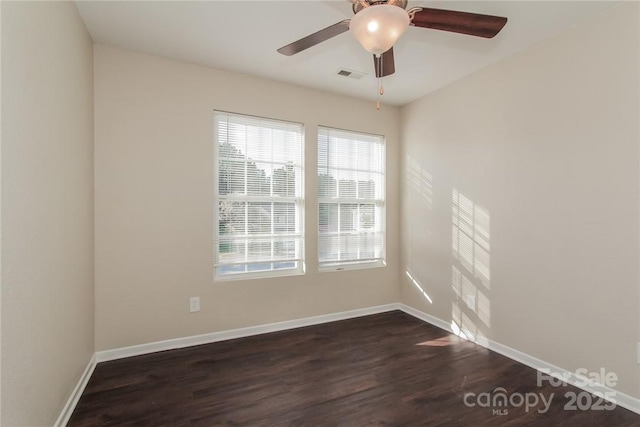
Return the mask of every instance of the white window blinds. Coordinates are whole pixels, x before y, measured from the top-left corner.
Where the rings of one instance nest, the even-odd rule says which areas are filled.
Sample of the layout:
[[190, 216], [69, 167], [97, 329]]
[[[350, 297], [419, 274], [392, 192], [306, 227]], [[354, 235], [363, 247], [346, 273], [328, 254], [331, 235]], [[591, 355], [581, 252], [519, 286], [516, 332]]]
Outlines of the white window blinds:
[[340, 269], [347, 265], [356, 266], [371, 266], [384, 264], [385, 242], [385, 155], [384, 137], [322, 127], [318, 130], [318, 233], [318, 260], [320, 269]]
[[215, 231], [215, 277], [237, 277], [278, 275], [302, 272], [303, 264], [303, 126], [300, 124], [215, 111], [216, 166], [216, 182], [218, 210]]

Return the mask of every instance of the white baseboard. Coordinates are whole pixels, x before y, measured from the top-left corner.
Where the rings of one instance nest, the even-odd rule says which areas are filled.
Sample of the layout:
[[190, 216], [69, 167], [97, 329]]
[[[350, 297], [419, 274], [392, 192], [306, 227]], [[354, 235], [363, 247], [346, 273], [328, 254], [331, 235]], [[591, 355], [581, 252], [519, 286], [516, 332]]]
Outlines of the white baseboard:
[[614, 396], [611, 401], [617, 405], [636, 413], [640, 414], [640, 400], [610, 387], [602, 385], [594, 386], [590, 386], [586, 378], [578, 375], [574, 372], [569, 371], [502, 344], [489, 340], [489, 344], [488, 349], [528, 366], [539, 371], [543, 371], [547, 370], [552, 373], [559, 374], [562, 379], [567, 378], [565, 382], [593, 394], [598, 393], [610, 393], [607, 395]]
[[451, 329], [451, 325], [445, 321], [441, 319], [428, 314], [407, 305], [400, 303], [398, 305], [398, 309], [404, 312], [425, 322], [445, 330], [450, 333], [454, 333]]
[[267, 333], [291, 329], [348, 319], [396, 310], [400, 309], [397, 303], [389, 304], [323, 315], [249, 327], [205, 334], [161, 341], [96, 352], [96, 362], [102, 362], [151, 353], [222, 341]]
[[[613, 402], [617, 405], [636, 413], [640, 414], [640, 399], [631, 396], [616, 390], [612, 388], [600, 385], [596, 387], [583, 384], [587, 383], [586, 378], [578, 376], [574, 373], [520, 351], [499, 343], [492, 340], [488, 340], [488, 345], [483, 346], [488, 349], [539, 371], [559, 374], [569, 384], [593, 394], [596, 392], [612, 393], [610, 395], [615, 396]], [[450, 333], [454, 333], [451, 328], [450, 323], [404, 304], [398, 303], [398, 309], [421, 320], [440, 328]]]
[[62, 427], [66, 426], [82, 394], [96, 366], [96, 355], [94, 354], [91, 358], [88, 364], [75, 387], [57, 419], [53, 427]]

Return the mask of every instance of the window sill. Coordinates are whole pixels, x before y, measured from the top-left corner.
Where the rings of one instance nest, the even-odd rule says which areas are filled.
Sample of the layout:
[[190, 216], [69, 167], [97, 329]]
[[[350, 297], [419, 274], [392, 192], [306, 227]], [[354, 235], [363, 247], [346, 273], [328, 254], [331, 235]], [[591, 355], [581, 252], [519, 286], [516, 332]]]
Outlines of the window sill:
[[386, 261], [377, 261], [379, 262], [363, 263], [357, 263], [338, 265], [324, 266], [318, 268], [318, 272], [322, 273], [329, 272], [337, 272], [344, 271], [359, 270], [386, 267]]
[[214, 275], [214, 283], [230, 282], [237, 281], [251, 280], [260, 279], [266, 279], [283, 277], [304, 275], [305, 274], [304, 270], [300, 269], [291, 269], [293, 270], [273, 271], [265, 272], [245, 273], [241, 273], [225, 275]]

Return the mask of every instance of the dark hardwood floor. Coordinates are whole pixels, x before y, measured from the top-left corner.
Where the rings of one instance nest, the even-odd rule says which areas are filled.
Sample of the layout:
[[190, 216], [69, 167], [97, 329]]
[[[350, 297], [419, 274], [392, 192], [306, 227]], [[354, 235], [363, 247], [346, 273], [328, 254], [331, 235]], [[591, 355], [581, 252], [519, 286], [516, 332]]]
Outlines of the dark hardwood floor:
[[[582, 392], [574, 387], [553, 387], [547, 383], [538, 388], [536, 371], [418, 320], [404, 313], [397, 311], [338, 322], [152, 354], [98, 364], [69, 422], [69, 426], [315, 426], [590, 426], [640, 426], [640, 416], [619, 407], [612, 410], [564, 410], [568, 400], [564, 395], [567, 391]], [[526, 411], [524, 406], [469, 407], [464, 404], [465, 393], [475, 393], [466, 402], [477, 403], [477, 395], [484, 392], [492, 393], [498, 387], [504, 388], [508, 396], [531, 393], [553, 399], [547, 412], [537, 413], [544, 408], [542, 402]], [[494, 409], [509, 412], [503, 415], [493, 414]]]

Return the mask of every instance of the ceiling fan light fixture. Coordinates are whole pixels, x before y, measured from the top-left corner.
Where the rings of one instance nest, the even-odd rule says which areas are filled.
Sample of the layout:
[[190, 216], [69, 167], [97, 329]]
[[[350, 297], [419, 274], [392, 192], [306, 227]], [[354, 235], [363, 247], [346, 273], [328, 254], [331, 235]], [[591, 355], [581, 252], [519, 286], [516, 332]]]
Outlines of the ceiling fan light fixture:
[[409, 26], [410, 20], [408, 13], [402, 8], [394, 5], [386, 4], [379, 4], [367, 7], [358, 12], [350, 21], [349, 28], [353, 35], [365, 49], [375, 55], [379, 55], [389, 50]]

